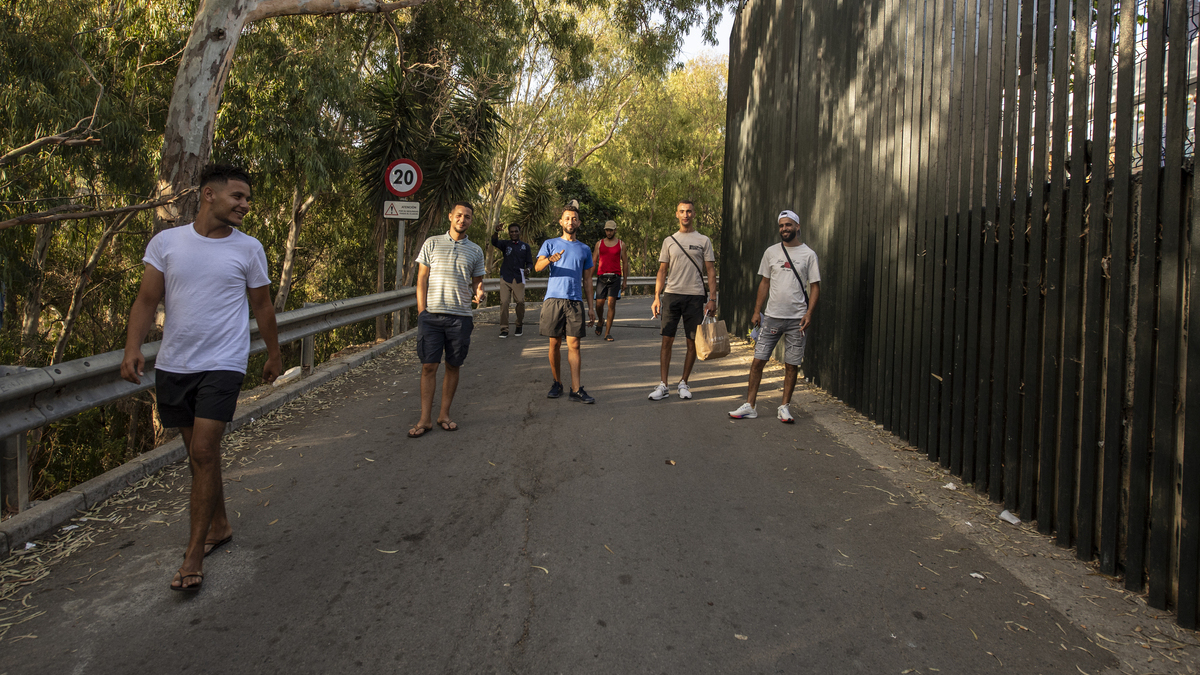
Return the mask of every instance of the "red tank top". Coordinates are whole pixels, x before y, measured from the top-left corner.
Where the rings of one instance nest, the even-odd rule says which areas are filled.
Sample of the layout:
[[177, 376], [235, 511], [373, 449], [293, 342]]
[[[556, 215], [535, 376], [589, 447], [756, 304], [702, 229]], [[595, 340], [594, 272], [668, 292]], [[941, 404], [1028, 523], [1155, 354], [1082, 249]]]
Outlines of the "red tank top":
[[616, 246], [609, 247], [605, 245], [604, 241], [600, 241], [599, 250], [600, 254], [597, 274], [621, 274], [621, 244], [619, 240]]

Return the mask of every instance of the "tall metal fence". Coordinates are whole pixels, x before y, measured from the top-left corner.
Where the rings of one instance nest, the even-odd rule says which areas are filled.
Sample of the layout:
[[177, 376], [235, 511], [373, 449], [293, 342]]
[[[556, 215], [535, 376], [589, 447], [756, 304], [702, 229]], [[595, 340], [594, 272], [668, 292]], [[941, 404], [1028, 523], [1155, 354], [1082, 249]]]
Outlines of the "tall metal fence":
[[803, 237], [820, 257], [822, 280], [804, 371], [815, 383], [871, 417], [1021, 516], [1135, 590], [1145, 592], [1150, 606], [1175, 609], [1182, 626], [1197, 626], [1200, 582], [1200, 340], [1188, 340], [1188, 325], [1200, 325], [1200, 275], [1192, 266], [1200, 241], [1193, 201], [1200, 189], [1194, 170], [1198, 6], [1196, 0], [861, 0], [750, 0], [740, 9], [731, 39], [722, 276], [722, 312], [739, 332], [748, 326], [760, 255], [776, 237], [775, 216], [784, 207], [801, 213]]

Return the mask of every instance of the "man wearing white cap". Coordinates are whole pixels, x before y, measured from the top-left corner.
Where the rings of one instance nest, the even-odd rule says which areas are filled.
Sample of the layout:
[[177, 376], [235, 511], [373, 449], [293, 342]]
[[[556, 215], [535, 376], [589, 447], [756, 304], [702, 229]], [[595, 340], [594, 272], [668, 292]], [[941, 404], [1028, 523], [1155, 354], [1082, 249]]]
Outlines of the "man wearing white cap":
[[782, 243], [766, 248], [758, 272], [761, 277], [751, 323], [760, 327], [749, 375], [749, 384], [746, 402], [728, 415], [733, 419], [757, 418], [756, 398], [764, 366], [780, 339], [784, 339], [785, 376], [782, 403], [777, 410], [777, 419], [789, 425], [795, 421], [789, 407], [804, 352], [806, 331], [811, 324], [819, 293], [820, 277], [816, 253], [799, 239], [799, 217], [793, 211], [785, 210], [778, 215], [778, 231]]

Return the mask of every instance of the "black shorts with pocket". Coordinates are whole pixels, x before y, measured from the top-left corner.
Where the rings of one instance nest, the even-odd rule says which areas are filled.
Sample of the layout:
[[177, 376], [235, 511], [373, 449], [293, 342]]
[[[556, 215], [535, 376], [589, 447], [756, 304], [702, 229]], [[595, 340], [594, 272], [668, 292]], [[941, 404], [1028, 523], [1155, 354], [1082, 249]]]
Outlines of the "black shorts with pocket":
[[473, 319], [469, 316], [431, 313], [427, 310], [420, 313], [418, 320], [419, 335], [417, 346], [418, 356], [422, 364], [432, 364], [441, 363], [444, 354], [447, 366], [459, 367], [464, 363], [469, 350], [471, 336], [473, 329]]
[[665, 337], [675, 337], [680, 319], [683, 320], [686, 338], [690, 340], [695, 340], [696, 329], [703, 320], [704, 310], [706, 299], [704, 295], [687, 295], [668, 293], [663, 293], [660, 298], [662, 318], [661, 322], [662, 328], [661, 335]]
[[610, 297], [614, 299], [620, 299], [621, 295], [622, 276], [617, 274], [605, 274], [597, 276], [594, 298], [597, 300]]
[[583, 338], [586, 334], [583, 301], [571, 300], [560, 298], [549, 298], [544, 301], [541, 308], [539, 322], [540, 335], [552, 338], [576, 337]]
[[156, 369], [155, 373], [157, 408], [160, 420], [164, 427], [172, 428], [193, 427], [197, 418], [227, 422], [232, 421], [245, 374], [237, 371], [210, 371], [182, 374]]

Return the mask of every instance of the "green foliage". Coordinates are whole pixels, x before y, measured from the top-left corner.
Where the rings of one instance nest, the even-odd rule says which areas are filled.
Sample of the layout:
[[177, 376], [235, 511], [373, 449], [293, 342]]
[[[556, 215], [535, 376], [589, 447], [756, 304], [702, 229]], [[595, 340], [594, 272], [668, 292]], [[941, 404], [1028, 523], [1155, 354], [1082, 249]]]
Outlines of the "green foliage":
[[[603, 237], [603, 226], [606, 221], [620, 216], [623, 210], [615, 200], [607, 195], [598, 193], [583, 177], [583, 172], [577, 168], [570, 168], [563, 179], [556, 181], [555, 188], [560, 198], [560, 206], [575, 200], [578, 205], [581, 222], [578, 238], [586, 243], [590, 244]], [[555, 230], [559, 227], [556, 223]]]
[[538, 245], [545, 239], [560, 235], [561, 231], [556, 228], [554, 210], [562, 205], [555, 186], [558, 182], [559, 169], [554, 163], [546, 161], [536, 161], [527, 166], [524, 173], [524, 179], [517, 197], [511, 222], [521, 227], [524, 238]]

